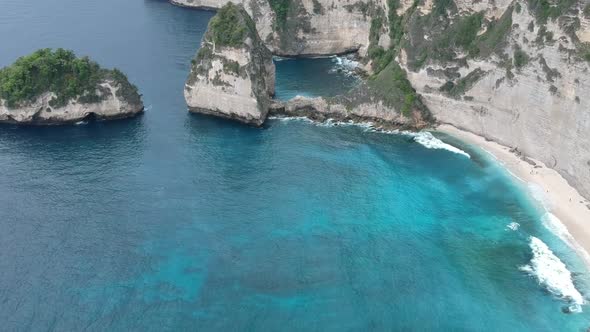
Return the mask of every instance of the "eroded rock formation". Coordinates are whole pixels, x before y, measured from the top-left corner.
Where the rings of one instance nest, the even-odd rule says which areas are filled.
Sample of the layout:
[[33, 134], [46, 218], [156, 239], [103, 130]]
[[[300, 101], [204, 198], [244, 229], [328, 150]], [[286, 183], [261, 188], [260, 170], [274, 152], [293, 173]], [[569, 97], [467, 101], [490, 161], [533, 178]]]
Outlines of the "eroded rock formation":
[[123, 95], [121, 91], [124, 88], [114, 81], [105, 81], [100, 84], [98, 92], [99, 99], [94, 102], [87, 102], [76, 99], [71, 100], [65, 105], [55, 107], [52, 102], [56, 94], [49, 92], [43, 94], [32, 101], [21, 105], [15, 108], [8, 106], [4, 100], [0, 100], [0, 122], [21, 124], [44, 125], [53, 125], [74, 123], [88, 119], [99, 120], [110, 120], [126, 118], [134, 116], [142, 112], [144, 107], [138, 95], [133, 98], [129, 98]]
[[266, 118], [274, 89], [274, 79], [275, 71], [271, 53], [263, 44], [258, 36], [253, 22], [242, 6], [229, 3], [221, 9], [209, 24], [208, 30], [204, 37], [199, 51], [193, 62], [191, 72], [185, 86], [184, 95], [190, 111], [233, 119], [255, 125], [261, 125]]
[[109, 120], [130, 117], [142, 112], [144, 108], [143, 103], [137, 89], [122, 72], [116, 69], [110, 70], [101, 68], [98, 64], [87, 57], [78, 58], [72, 51], [61, 49], [41, 49], [31, 54], [19, 58], [13, 65], [0, 69], [0, 122], [39, 125], [51, 125], [72, 123], [87, 119]]

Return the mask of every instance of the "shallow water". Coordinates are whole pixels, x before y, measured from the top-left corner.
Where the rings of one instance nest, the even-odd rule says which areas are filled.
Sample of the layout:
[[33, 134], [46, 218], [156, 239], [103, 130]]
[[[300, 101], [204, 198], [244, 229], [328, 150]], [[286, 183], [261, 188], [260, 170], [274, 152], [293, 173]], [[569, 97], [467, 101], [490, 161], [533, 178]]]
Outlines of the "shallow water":
[[[0, 38], [5, 46], [0, 54], [0, 65], [10, 64], [16, 57], [40, 47], [66, 47], [91, 56], [106, 66], [122, 68], [139, 87], [150, 110], [143, 116], [132, 120], [64, 127], [42, 128], [0, 126], [0, 319], [5, 330], [254, 330], [258, 331], [343, 330], [452, 330], [577, 331], [590, 325], [589, 307], [583, 305], [583, 312], [569, 315], [560, 312], [567, 302], [547, 290], [522, 268], [532, 263], [531, 235], [544, 241], [573, 274], [576, 289], [586, 295], [588, 274], [568, 247], [543, 226], [542, 213], [513, 181], [487, 156], [446, 136], [441, 138], [468, 153], [469, 157], [443, 149], [428, 149], [407, 135], [389, 135], [351, 126], [327, 127], [300, 121], [271, 121], [263, 130], [187, 113], [181, 92], [189, 65], [212, 13], [173, 7], [163, 1], [105, 1], [84, 3], [72, 0], [7, 1], [0, 2]], [[311, 86], [297, 93], [322, 93]]]

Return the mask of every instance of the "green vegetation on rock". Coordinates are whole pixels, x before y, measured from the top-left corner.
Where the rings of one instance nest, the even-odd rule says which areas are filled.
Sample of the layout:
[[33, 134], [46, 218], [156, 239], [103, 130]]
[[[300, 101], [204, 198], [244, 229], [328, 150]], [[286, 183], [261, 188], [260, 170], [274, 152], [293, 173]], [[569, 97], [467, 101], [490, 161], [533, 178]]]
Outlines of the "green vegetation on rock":
[[[275, 20], [276, 27], [280, 30], [285, 28], [287, 20], [289, 9], [292, 0], [269, 0], [270, 7], [274, 11], [275, 15]], [[315, 3], [314, 6], [315, 8]]]
[[223, 62], [223, 67], [225, 72], [232, 73], [236, 75], [236, 76], [239, 75], [240, 67], [239, 63], [235, 61], [231, 60], [227, 60]]
[[546, 23], [548, 19], [555, 19], [562, 15], [573, 6], [576, 2], [576, 0], [561, 0], [557, 1], [543, 0], [528, 0], [528, 5], [530, 10], [536, 17], [538, 21], [542, 24]]
[[[304, 41], [305, 37], [301, 37], [301, 32], [306, 33], [313, 33], [310, 21], [310, 14], [304, 5], [301, 0], [268, 0], [271, 8], [275, 15], [273, 26], [274, 31], [278, 34], [280, 48], [283, 52], [296, 51]], [[313, 3], [313, 10], [316, 15], [321, 15], [325, 10], [318, 0]], [[275, 38], [271, 35], [270, 40]]]
[[99, 91], [106, 89], [99, 84], [107, 80], [112, 80], [118, 87], [118, 95], [123, 97], [131, 103], [140, 102], [136, 87], [129, 83], [126, 76], [118, 70], [110, 70], [102, 69], [97, 63], [92, 61], [87, 57], [78, 58], [72, 51], [61, 49], [54, 50], [48, 49], [41, 49], [27, 56], [21, 57], [12, 65], [0, 70], [0, 98], [6, 101], [7, 106], [13, 108], [26, 103], [32, 101], [44, 93], [51, 92], [56, 95], [49, 103], [55, 107], [65, 106], [71, 100], [76, 99], [81, 102], [86, 103], [98, 102], [102, 99]]
[[464, 77], [460, 79], [455, 84], [451, 81], [446, 82], [439, 90], [443, 92], [452, 97], [457, 98], [462, 95], [463, 95], [478, 81], [487, 73], [483, 71], [479, 67], [468, 74]]
[[313, 0], [313, 10], [314, 14], [324, 14], [324, 9], [320, 2], [317, 0]]
[[376, 10], [372, 17], [370, 31], [370, 42], [368, 50], [368, 55], [372, 62], [372, 68], [374, 73], [378, 73], [386, 67], [395, 57], [399, 52], [407, 24], [408, 20], [413, 14], [419, 3], [418, 1], [414, 1], [412, 6], [401, 16], [397, 15], [397, 10], [400, 5], [399, 0], [388, 0], [388, 9], [387, 18], [390, 41], [390, 45], [387, 50], [378, 45], [380, 35], [384, 30], [384, 25], [385, 19], [383, 11], [380, 9]]
[[[486, 57], [501, 49], [512, 26], [512, 7], [507, 10], [502, 17], [494, 21], [486, 21], [482, 12], [467, 15], [455, 16], [452, 20], [447, 13], [456, 13], [455, 3], [444, 0], [439, 0], [434, 3], [433, 11], [426, 15], [414, 15], [409, 22], [409, 37], [412, 41], [412, 45], [405, 48], [408, 53], [409, 65], [413, 70], [421, 68], [430, 60], [445, 65], [452, 63], [464, 64], [465, 57], [460, 55], [466, 53], [469, 58]], [[483, 34], [477, 35], [482, 29], [486, 29]]]
[[220, 46], [237, 47], [241, 46], [244, 41], [251, 31], [255, 31], [254, 23], [244, 9], [230, 2], [227, 5], [223, 6], [211, 20], [209, 30], [212, 35], [212, 40], [215, 44]]
[[370, 42], [368, 50], [368, 55], [372, 62], [372, 68], [375, 73], [377, 73], [387, 66], [388, 63], [392, 60], [394, 56], [392, 47], [386, 51], [385, 49], [378, 45], [380, 35], [383, 30], [384, 16], [383, 12], [380, 8], [373, 16], [371, 20], [370, 30], [369, 35], [369, 40]]
[[[405, 70], [400, 67], [394, 59], [400, 51], [409, 20], [417, 8], [419, 1], [414, 1], [412, 5], [403, 15], [399, 16], [396, 12], [400, 6], [399, 0], [388, 0], [388, 7], [387, 20], [382, 10], [378, 8], [373, 12], [370, 29], [368, 55], [372, 62], [373, 75], [369, 79], [367, 85], [368, 92], [371, 97], [381, 100], [384, 104], [394, 108], [406, 117], [411, 117], [413, 111], [419, 111], [426, 120], [432, 117], [407, 78]], [[387, 50], [378, 45], [380, 35], [385, 31], [384, 26], [386, 20], [388, 25], [390, 44]]]
[[529, 56], [525, 52], [520, 49], [518, 49], [514, 52], [514, 56], [513, 63], [515, 68], [519, 69], [523, 67], [527, 64], [529, 60]]
[[373, 95], [379, 98], [387, 105], [393, 107], [401, 112], [402, 115], [410, 117], [413, 108], [423, 112], [427, 110], [422, 104], [415, 90], [407, 78], [406, 73], [395, 61], [392, 61], [378, 74], [371, 77], [368, 81], [368, 85]]

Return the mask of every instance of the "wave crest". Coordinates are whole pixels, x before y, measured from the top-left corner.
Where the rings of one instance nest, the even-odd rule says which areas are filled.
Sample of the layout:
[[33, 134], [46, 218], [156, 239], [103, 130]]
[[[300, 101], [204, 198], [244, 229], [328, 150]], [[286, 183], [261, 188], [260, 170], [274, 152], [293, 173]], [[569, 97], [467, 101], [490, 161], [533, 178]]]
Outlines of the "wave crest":
[[430, 132], [425, 131], [423, 132], [414, 133], [406, 132], [402, 132], [403, 134], [408, 135], [413, 137], [416, 142], [420, 144], [429, 149], [441, 149], [449, 151], [455, 153], [460, 154], [468, 158], [471, 158], [469, 154], [466, 152], [449, 144], [448, 144], [437, 138]]
[[573, 305], [567, 309], [573, 312], [582, 312], [581, 306], [585, 303], [584, 298], [574, 285], [571, 273], [566, 266], [549, 248], [543, 241], [535, 237], [531, 236], [529, 245], [533, 253], [533, 257], [528, 265], [520, 267], [520, 269], [536, 277], [539, 283], [552, 293]]
[[335, 56], [331, 58], [334, 64], [334, 68], [329, 71], [333, 72], [342, 71], [345, 75], [350, 76], [355, 76], [357, 67], [359, 66], [359, 62], [345, 56]]
[[347, 121], [338, 121], [330, 118], [323, 122], [317, 122], [305, 117], [292, 117], [272, 116], [268, 119], [283, 121], [304, 121], [319, 126], [327, 127], [346, 126], [355, 126], [363, 128], [368, 132], [372, 132], [388, 134], [402, 135], [412, 137], [414, 141], [429, 149], [440, 149], [462, 155], [470, 159], [471, 157], [468, 153], [435, 137], [432, 133], [427, 131], [419, 132], [414, 132], [395, 130], [383, 130], [375, 127], [374, 123], [370, 122], [356, 122], [351, 120]]

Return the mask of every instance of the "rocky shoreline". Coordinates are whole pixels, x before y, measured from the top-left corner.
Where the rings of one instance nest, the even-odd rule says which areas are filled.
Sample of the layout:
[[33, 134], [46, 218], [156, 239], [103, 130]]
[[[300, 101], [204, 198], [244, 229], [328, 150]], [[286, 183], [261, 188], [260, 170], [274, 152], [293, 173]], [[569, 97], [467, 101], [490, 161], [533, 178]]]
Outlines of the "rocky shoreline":
[[[361, 124], [365, 124], [370, 123], [374, 128], [385, 130], [394, 130], [398, 129], [415, 131], [425, 129], [431, 127], [431, 124], [427, 122], [415, 123], [412, 118], [408, 118], [393, 114], [386, 108], [381, 105], [368, 103], [352, 110], [341, 104], [332, 102], [322, 97], [311, 98], [299, 96], [287, 101], [274, 101], [270, 107], [269, 116], [278, 117], [304, 117], [312, 121], [319, 122], [333, 121], [340, 122], [349, 122]], [[380, 115], [379, 111], [384, 111]]]

